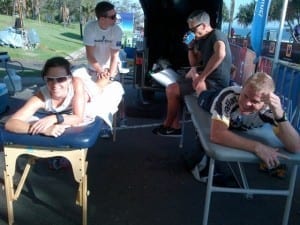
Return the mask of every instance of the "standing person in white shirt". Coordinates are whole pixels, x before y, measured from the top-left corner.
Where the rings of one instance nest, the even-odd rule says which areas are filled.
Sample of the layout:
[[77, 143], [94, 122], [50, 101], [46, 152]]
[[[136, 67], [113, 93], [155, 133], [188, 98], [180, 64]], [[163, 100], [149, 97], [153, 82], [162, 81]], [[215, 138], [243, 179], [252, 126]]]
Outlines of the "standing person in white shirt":
[[95, 12], [97, 19], [89, 22], [84, 29], [83, 41], [85, 45], [86, 49], [86, 54], [89, 66], [90, 75], [94, 77], [96, 82], [98, 86], [102, 88], [106, 86], [114, 77], [117, 73], [117, 67], [119, 60], [119, 52], [121, 48], [121, 41], [123, 33], [120, 27], [116, 24], [117, 16], [114, 5], [106, 1], [102, 1], [97, 4], [95, 8]]
[[[123, 91], [123, 87], [119, 82], [113, 81], [118, 72], [117, 70], [119, 61], [119, 52], [121, 48], [121, 41], [123, 33], [120, 27], [116, 24], [117, 16], [114, 5], [106, 1], [102, 1], [97, 4], [95, 8], [95, 12], [97, 19], [89, 22], [84, 29], [83, 41], [86, 49], [86, 54], [88, 62], [88, 72], [91, 77], [96, 83], [100, 90], [104, 92], [115, 93], [110, 96], [110, 102], [115, 102], [117, 106], [120, 100], [119, 95]], [[111, 134], [111, 130], [109, 126], [101, 133], [101, 137], [109, 137]]]

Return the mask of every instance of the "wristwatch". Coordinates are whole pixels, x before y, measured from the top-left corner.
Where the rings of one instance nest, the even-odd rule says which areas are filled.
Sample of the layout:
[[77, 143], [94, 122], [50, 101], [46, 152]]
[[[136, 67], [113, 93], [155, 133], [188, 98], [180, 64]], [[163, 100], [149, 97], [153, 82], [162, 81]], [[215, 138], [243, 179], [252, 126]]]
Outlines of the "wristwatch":
[[277, 119], [275, 117], [275, 121], [278, 123], [284, 122], [289, 120], [288, 119], [286, 115], [286, 112], [283, 112], [283, 116], [282, 117]]
[[62, 115], [58, 113], [54, 114], [56, 115], [57, 123], [58, 124], [62, 124], [64, 122], [64, 118], [63, 115]]

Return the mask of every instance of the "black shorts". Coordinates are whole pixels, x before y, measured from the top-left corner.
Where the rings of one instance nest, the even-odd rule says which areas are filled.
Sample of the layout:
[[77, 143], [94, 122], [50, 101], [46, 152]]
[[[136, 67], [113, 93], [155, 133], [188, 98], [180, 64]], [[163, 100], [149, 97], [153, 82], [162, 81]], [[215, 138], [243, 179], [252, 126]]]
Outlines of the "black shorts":
[[214, 100], [221, 91], [223, 89], [220, 89], [216, 90], [208, 90], [201, 92], [198, 98], [198, 103], [200, 107], [209, 112], [210, 112], [210, 110]]
[[179, 80], [178, 79], [177, 83], [179, 87], [180, 91], [180, 95], [183, 96], [191, 94], [195, 92], [194, 87], [193, 89], [192, 81], [193, 83], [192, 79], [186, 78], [184, 78]]

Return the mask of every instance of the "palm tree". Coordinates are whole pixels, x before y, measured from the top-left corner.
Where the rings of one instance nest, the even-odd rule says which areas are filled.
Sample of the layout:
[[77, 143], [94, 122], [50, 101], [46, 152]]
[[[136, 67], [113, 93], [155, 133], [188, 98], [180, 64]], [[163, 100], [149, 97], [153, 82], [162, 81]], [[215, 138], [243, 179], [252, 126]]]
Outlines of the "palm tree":
[[231, 33], [233, 20], [234, 20], [234, 12], [235, 4], [235, 0], [231, 0], [230, 9], [229, 22], [228, 33], [228, 37], [232, 37]]
[[239, 8], [238, 12], [235, 18], [236, 18], [238, 23], [244, 27], [246, 27], [252, 23], [253, 16], [255, 8], [255, 0], [251, 0], [253, 1], [249, 3], [244, 5], [240, 5]]

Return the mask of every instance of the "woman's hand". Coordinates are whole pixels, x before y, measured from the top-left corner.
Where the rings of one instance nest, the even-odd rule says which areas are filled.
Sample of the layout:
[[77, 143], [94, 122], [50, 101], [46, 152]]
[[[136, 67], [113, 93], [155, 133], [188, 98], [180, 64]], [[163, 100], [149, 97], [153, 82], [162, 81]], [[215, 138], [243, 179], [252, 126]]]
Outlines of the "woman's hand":
[[71, 127], [68, 125], [58, 124], [54, 124], [56, 125], [53, 125], [47, 128], [43, 133], [44, 135], [49, 136], [58, 137], [60, 136], [65, 132], [66, 128]]
[[47, 116], [36, 121], [37, 122], [32, 123], [30, 127], [29, 128], [28, 133], [32, 134], [33, 135], [41, 133], [44, 133], [46, 129], [53, 125], [57, 122], [56, 116], [54, 115], [50, 115], [52, 116]]

